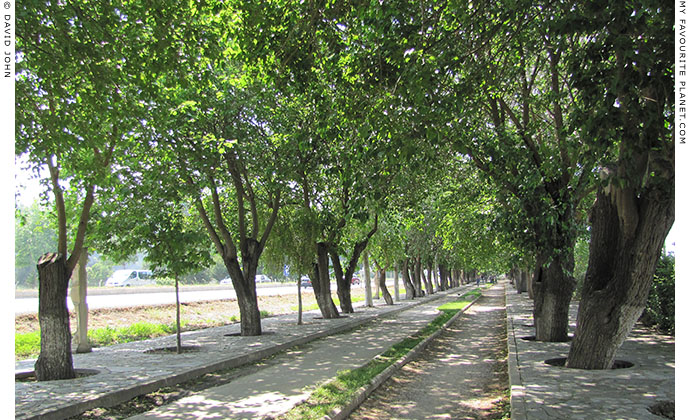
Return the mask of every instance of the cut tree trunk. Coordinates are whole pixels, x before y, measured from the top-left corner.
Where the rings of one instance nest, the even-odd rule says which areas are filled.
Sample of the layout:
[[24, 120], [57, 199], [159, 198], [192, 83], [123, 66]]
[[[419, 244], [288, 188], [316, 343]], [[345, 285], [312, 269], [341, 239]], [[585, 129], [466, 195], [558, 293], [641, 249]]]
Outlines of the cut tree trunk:
[[536, 340], [550, 342], [563, 342], [568, 341], [568, 317], [569, 307], [576, 283], [573, 277], [566, 273], [572, 273], [574, 265], [574, 258], [571, 251], [569, 256], [555, 256], [549, 264], [540, 263], [545, 259], [537, 257], [537, 267], [535, 272], [533, 285], [534, 289], [534, 322], [536, 329]]
[[393, 299], [390, 294], [385, 283], [386, 283], [386, 274], [385, 270], [378, 270], [378, 282], [379, 288], [387, 305], [393, 305]]
[[65, 256], [58, 253], [47, 253], [40, 257], [37, 266], [39, 277], [39, 320], [41, 340], [41, 347], [39, 356], [34, 367], [36, 378], [40, 381], [68, 379], [75, 378], [71, 348], [71, 336], [68, 310], [66, 300], [70, 274], [67, 269]]
[[598, 191], [591, 218], [592, 228], [589, 263], [585, 277], [579, 309], [575, 337], [571, 345], [566, 366], [583, 369], [607, 369], [612, 367], [615, 355], [644, 310], [658, 260], [666, 237], [675, 219], [673, 193], [669, 194], [665, 191], [648, 190], [646, 195], [636, 198], [628, 191], [618, 189], [608, 193], [602, 189]]

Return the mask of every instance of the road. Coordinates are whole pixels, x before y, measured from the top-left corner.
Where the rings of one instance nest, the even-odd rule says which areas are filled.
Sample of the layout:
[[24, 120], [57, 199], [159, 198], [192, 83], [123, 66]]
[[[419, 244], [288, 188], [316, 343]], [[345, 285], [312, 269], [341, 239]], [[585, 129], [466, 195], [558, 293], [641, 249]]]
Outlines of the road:
[[[174, 289], [160, 292], [147, 288], [141, 288], [141, 292], [135, 288], [129, 288], [125, 290], [107, 290], [108, 294], [95, 294], [107, 292], [95, 289], [93, 294], [87, 294], [87, 304], [90, 309], [144, 306], [175, 303], [175, 296]], [[215, 287], [205, 290], [198, 290], [204, 288], [197, 288], [193, 290], [180, 290], [180, 302], [187, 302], [232, 299], [236, 298], [235, 292], [229, 285], [223, 288]], [[36, 313], [38, 309], [38, 297], [17, 297], [14, 301], [15, 315], [30, 313]], [[282, 286], [273, 286], [257, 287], [257, 295], [262, 296], [293, 294], [297, 293], [296, 285], [286, 285]], [[67, 301], [69, 309], [73, 310], [72, 300], [68, 297]]]

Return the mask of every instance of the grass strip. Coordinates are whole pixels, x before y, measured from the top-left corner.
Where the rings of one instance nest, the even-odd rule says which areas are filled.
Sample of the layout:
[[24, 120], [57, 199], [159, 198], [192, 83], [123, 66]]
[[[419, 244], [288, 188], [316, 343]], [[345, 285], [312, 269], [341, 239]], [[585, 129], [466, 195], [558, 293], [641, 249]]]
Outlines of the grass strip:
[[389, 349], [363, 366], [355, 369], [339, 371], [334, 380], [328, 382], [318, 387], [306, 401], [279, 417], [280, 420], [315, 419], [321, 419], [334, 409], [347, 405], [360, 388], [370, 383], [373, 379], [387, 368], [405, 356], [416, 346], [439, 329], [458, 312], [473, 301], [477, 297], [481, 295], [481, 291], [477, 289], [462, 295], [459, 300], [442, 305], [438, 309], [442, 312], [421, 330], [413, 335], [402, 340], [394, 345]]
[[[158, 323], [138, 322], [126, 327], [116, 328], [109, 327], [93, 329], [88, 330], [87, 334], [90, 344], [94, 347], [100, 347], [137, 341], [175, 334], [176, 330], [175, 322], [166, 324]], [[15, 333], [15, 359], [21, 360], [39, 357], [40, 349], [40, 330], [28, 333]], [[260, 314], [261, 318], [265, 318], [273, 315], [269, 312], [261, 309]], [[239, 322], [239, 317], [234, 316], [230, 318], [230, 322]], [[182, 319], [181, 325], [183, 331], [188, 323]]]

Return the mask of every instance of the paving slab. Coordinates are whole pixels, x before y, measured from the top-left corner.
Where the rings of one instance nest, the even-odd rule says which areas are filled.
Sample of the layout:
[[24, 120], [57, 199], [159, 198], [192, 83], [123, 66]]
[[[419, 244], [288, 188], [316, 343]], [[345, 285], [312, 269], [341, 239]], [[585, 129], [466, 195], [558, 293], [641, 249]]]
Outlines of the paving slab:
[[[608, 370], [583, 370], [552, 366], [545, 363], [547, 359], [567, 357], [570, 343], [547, 343], [522, 339], [534, 335], [532, 315], [532, 302], [526, 294], [519, 294], [509, 286], [506, 297], [510, 384], [511, 388], [511, 420], [582, 419], [663, 419], [649, 411], [649, 407], [658, 401], [675, 401], [675, 341], [673, 337], [658, 334], [638, 325], [632, 332], [616, 355], [616, 360], [623, 360], [635, 364], [631, 368]], [[570, 335], [574, 333], [578, 302], [574, 302], [570, 309]]]
[[398, 342], [420, 330], [439, 315], [438, 306], [448, 301], [457, 300], [457, 292], [372, 322], [363, 328], [320, 339], [300, 348], [281, 355], [278, 360], [249, 374], [236, 379], [229, 383], [208, 389], [140, 415], [130, 417], [130, 420], [144, 420], [223, 419], [263, 419], [278, 416], [308, 398], [315, 386], [336, 376], [338, 371], [359, 368]]
[[[15, 415], [17, 419], [63, 419], [96, 407], [114, 405], [165, 386], [183, 382], [213, 371], [252, 363], [292, 347], [345, 331], [379, 318], [392, 315], [426, 303], [450, 296], [455, 296], [467, 286], [411, 301], [401, 301], [392, 306], [378, 304], [373, 308], [357, 307], [355, 313], [336, 319], [327, 320], [319, 319], [319, 311], [312, 311], [304, 314], [304, 325], [297, 326], [295, 314], [273, 317], [262, 320], [263, 335], [254, 337], [232, 336], [239, 332], [239, 324], [182, 333], [182, 341], [185, 346], [198, 346], [200, 351], [191, 353], [175, 354], [146, 353], [147, 350], [175, 346], [175, 335], [155, 339], [99, 348], [90, 353], [73, 355], [75, 369], [96, 370], [98, 374], [65, 381], [15, 382]], [[35, 360], [15, 362], [15, 373], [32, 370]]]

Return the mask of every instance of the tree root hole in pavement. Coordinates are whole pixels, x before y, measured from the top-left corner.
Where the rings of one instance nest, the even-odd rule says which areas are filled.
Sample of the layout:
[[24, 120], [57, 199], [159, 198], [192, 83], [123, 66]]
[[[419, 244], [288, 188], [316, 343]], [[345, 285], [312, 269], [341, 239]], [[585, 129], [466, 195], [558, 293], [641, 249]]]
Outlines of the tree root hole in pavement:
[[[565, 367], [566, 362], [567, 358], [565, 357], [560, 357], [558, 358], [554, 358], [544, 361], [545, 364], [556, 367]], [[634, 363], [628, 361], [620, 360], [615, 360], [611, 369], [622, 369], [634, 367]]]

